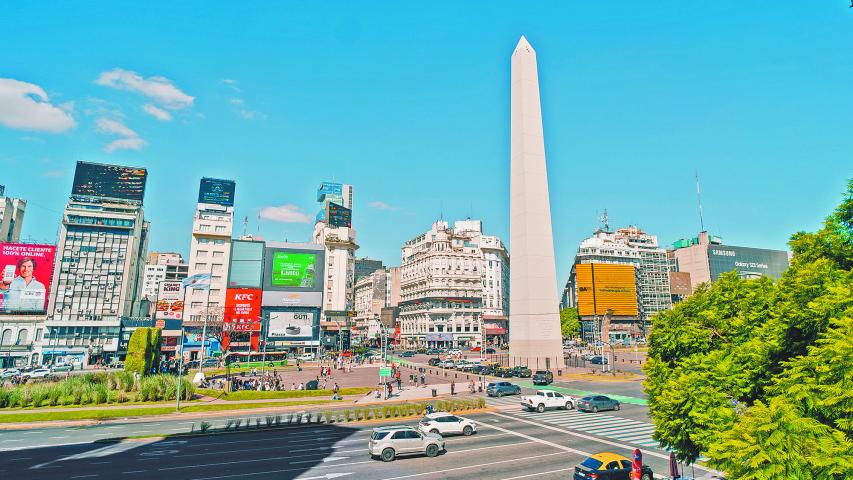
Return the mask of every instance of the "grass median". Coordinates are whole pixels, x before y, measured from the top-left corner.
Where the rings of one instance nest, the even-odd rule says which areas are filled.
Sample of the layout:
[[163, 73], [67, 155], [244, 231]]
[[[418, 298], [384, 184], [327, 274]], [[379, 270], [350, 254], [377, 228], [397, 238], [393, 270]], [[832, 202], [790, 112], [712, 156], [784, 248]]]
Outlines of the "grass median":
[[[284, 399], [299, 398], [322, 397], [331, 397], [333, 394], [332, 390], [293, 390], [271, 391], [240, 390], [232, 392], [225, 392], [213, 389], [196, 389], [196, 393], [224, 400], [233, 401], [237, 401], [267, 399]], [[348, 388], [340, 388], [339, 395], [365, 395], [374, 390], [370, 387], [350, 387]]]
[[[175, 413], [175, 407], [107, 409], [101, 410], [69, 411], [53, 411], [13, 414], [0, 414], [0, 423], [21, 423], [72, 420], [99, 420], [119, 418], [166, 415]], [[267, 408], [287, 406], [292, 405], [279, 402], [266, 402], [262, 403], [248, 403], [189, 405], [181, 407], [180, 413], [208, 412]], [[327, 398], [326, 400], [312, 400], [300, 401], [297, 405], [314, 405], [332, 403], [337, 402]]]

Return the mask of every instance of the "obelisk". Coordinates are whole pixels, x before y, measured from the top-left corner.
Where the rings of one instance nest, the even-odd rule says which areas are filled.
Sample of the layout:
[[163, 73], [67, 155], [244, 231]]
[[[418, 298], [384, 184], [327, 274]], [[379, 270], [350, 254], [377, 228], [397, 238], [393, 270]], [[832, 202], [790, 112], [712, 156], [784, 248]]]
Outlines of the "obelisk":
[[548, 185], [540, 102], [536, 53], [523, 35], [511, 56], [511, 121], [510, 224], [510, 317], [509, 321], [510, 361], [511, 365], [525, 365], [532, 369], [554, 369], [563, 367], [561, 332], [557, 300], [556, 275]]

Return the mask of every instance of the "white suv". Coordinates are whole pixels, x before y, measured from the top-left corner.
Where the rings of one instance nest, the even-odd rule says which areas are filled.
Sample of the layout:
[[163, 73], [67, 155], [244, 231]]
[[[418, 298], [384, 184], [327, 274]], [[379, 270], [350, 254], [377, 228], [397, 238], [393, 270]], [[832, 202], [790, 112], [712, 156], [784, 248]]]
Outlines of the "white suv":
[[445, 412], [427, 414], [419, 423], [419, 431], [426, 433], [430, 433], [442, 435], [453, 434], [460, 434], [468, 436], [476, 432], [476, 425], [473, 421]]
[[393, 461], [398, 455], [417, 454], [424, 454], [429, 457], [435, 457], [445, 449], [445, 442], [440, 435], [429, 433], [422, 433], [409, 426], [389, 426], [374, 428], [369, 441], [369, 452], [372, 458], [379, 458], [386, 462]]

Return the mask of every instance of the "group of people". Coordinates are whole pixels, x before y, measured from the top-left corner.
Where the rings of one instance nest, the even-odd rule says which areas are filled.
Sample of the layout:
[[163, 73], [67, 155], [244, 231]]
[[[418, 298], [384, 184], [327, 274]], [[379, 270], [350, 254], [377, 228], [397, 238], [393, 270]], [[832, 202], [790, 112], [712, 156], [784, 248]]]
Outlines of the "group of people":
[[[384, 384], [380, 381], [380, 385], [385, 387], [385, 399], [390, 398], [393, 394], [395, 384], [398, 391], [403, 391], [403, 381], [401, 368], [395, 363], [391, 363], [391, 374], [390, 379], [384, 382]], [[409, 386], [413, 388], [418, 386], [422, 387], [426, 387], [426, 377], [424, 368], [420, 367], [417, 373], [409, 373]], [[376, 390], [375, 397], [380, 398], [382, 394], [380, 390]]]

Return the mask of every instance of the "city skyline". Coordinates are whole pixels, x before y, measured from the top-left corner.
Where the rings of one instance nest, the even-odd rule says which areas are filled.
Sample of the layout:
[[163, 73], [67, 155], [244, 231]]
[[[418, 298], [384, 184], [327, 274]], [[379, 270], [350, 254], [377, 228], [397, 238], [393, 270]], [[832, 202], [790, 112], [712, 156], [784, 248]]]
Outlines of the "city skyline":
[[[415, 35], [402, 28], [374, 28], [366, 13], [354, 25], [346, 21], [348, 9], [268, 7], [255, 13], [222, 11], [194, 23], [190, 32], [162, 32], [146, 54], [139, 46], [155, 20], [140, 12], [128, 23], [98, 26], [100, 32], [123, 40], [106, 46], [82, 24], [65, 25], [62, 11], [45, 13], [45, 23], [58, 26], [37, 42], [25, 27], [36, 13], [27, 6], [4, 7], [16, 19], [0, 37], [12, 47], [0, 87], [0, 161], [11, 166], [0, 178], [9, 195], [29, 201], [22, 236], [55, 242], [60, 215], [70, 194], [73, 166], [77, 160], [144, 166], [150, 171], [144, 211], [152, 224], [149, 250], [188, 253], [197, 182], [205, 176], [236, 180], [235, 236], [240, 236], [244, 216], [256, 233], [258, 213], [268, 207], [269, 216], [298, 223], [261, 221], [260, 234], [271, 240], [309, 241], [315, 212], [314, 191], [321, 181], [334, 180], [355, 186], [354, 224], [363, 255], [398, 266], [402, 244], [436, 219], [482, 218], [486, 229], [508, 242], [508, 71], [503, 59], [522, 33], [527, 35], [545, 60], [540, 66], [559, 287], [568, 274], [578, 243], [597, 228], [596, 214], [608, 208], [614, 226], [638, 225], [667, 244], [700, 231], [693, 174], [700, 172], [707, 229], [730, 243], [783, 249], [791, 230], [817, 227], [816, 214], [832, 207], [849, 172], [844, 161], [853, 144], [843, 133], [850, 100], [839, 93], [853, 66], [840, 56], [851, 35], [832, 5], [819, 8], [782, 4], [769, 11], [750, 5], [731, 11], [730, 23], [701, 18], [733, 7], [705, 5], [682, 12], [635, 5], [618, 11], [585, 5], [562, 9], [571, 29], [537, 10], [521, 13], [506, 7], [481, 13], [497, 23], [482, 22], [472, 31], [459, 19], [434, 28], [453, 8], [443, 4], [414, 27]], [[190, 37], [220, 30], [229, 15], [258, 22], [258, 35], [224, 35], [215, 48], [196, 44]], [[81, 64], [38, 46], [69, 34], [83, 47], [99, 45]], [[52, 106], [48, 118], [28, 117], [30, 124], [12, 123], [8, 112], [39, 93]], [[774, 20], [797, 17], [827, 25], [806, 50], [798, 49], [796, 25], [772, 25]], [[704, 65], [690, 61], [687, 47], [661, 49], [658, 43], [678, 37], [703, 52]], [[297, 41], [301, 48], [288, 51], [281, 65], [268, 65], [264, 54]], [[202, 58], [157, 57], [171, 43], [182, 54], [196, 53]], [[629, 32], [617, 40], [606, 38], [608, 30], [620, 28]], [[282, 32], [264, 17], [288, 19]], [[407, 11], [384, 13], [384, 20], [404, 19]], [[814, 68], [803, 69], [800, 56], [809, 54]], [[694, 110], [689, 118], [680, 111], [687, 104]], [[331, 23], [321, 22], [323, 12], [332, 15]], [[375, 74], [380, 63], [393, 68]]]

